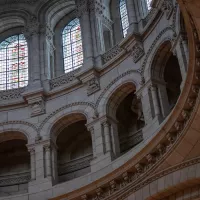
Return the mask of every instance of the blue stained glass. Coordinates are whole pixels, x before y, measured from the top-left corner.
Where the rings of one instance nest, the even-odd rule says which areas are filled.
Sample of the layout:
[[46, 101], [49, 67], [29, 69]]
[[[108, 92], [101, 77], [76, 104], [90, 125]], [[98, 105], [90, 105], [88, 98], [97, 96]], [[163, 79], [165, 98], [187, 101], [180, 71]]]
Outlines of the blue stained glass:
[[128, 17], [127, 9], [125, 0], [120, 0], [120, 12], [121, 22], [123, 34], [124, 37], [126, 37], [129, 26], [129, 22]]
[[2, 42], [0, 44], [0, 90], [5, 90], [18, 88], [27, 86], [28, 82], [28, 50], [27, 43], [23, 34], [19, 34], [21, 35], [15, 35], [10, 37], [6, 39]]
[[76, 18], [70, 22], [64, 29], [62, 34], [63, 44], [63, 51], [64, 63], [64, 67], [65, 73], [72, 71], [82, 66], [83, 62], [83, 56], [82, 43], [81, 30], [80, 23], [78, 18]]

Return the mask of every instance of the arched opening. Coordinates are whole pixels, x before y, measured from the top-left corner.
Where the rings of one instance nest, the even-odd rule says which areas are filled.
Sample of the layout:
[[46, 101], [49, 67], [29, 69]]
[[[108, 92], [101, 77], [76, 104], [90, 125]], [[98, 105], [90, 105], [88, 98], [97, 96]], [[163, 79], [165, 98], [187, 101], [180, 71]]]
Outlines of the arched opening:
[[0, 138], [0, 160], [3, 160], [0, 165], [0, 196], [5, 196], [25, 193], [28, 192], [28, 183], [30, 179], [30, 155], [26, 146], [27, 142], [27, 140], [23, 134], [22, 133], [14, 132], [9, 132], [11, 133], [6, 133], [1, 137]]
[[143, 140], [142, 132], [142, 128], [145, 126], [144, 121], [141, 102], [137, 97], [135, 93], [135, 87], [133, 83], [126, 83], [116, 90], [112, 95], [108, 104], [108, 110], [107, 108], [108, 115], [116, 120], [117, 120], [117, 129], [119, 141], [120, 151], [120, 153], [124, 153], [135, 146], [136, 145]]
[[177, 57], [171, 54], [171, 55], [166, 64], [164, 71], [164, 80], [166, 83], [166, 87], [167, 93], [170, 109], [171, 110], [175, 105], [181, 92], [181, 91], [180, 87], [182, 82], [182, 78], [180, 69]]
[[85, 116], [79, 114], [76, 118], [73, 114], [70, 116], [68, 116], [62, 119], [61, 120], [62, 127], [60, 127], [56, 130], [60, 130], [56, 142], [58, 149], [57, 156], [58, 160], [57, 164], [58, 172], [58, 182], [64, 182], [84, 175], [90, 172], [91, 171], [90, 166], [90, 162], [93, 158], [92, 143], [91, 135], [86, 126], [86, 120]]
[[178, 58], [174, 55], [173, 54], [171, 50], [171, 45], [170, 41], [166, 41], [158, 49], [152, 64], [153, 68], [152, 69], [152, 82], [156, 89], [154, 92], [156, 92], [155, 97], [153, 97], [158, 99], [159, 109], [161, 114], [161, 118], [163, 119], [167, 117], [170, 112], [174, 107], [178, 99], [181, 92], [182, 76], [181, 69], [180, 67]]

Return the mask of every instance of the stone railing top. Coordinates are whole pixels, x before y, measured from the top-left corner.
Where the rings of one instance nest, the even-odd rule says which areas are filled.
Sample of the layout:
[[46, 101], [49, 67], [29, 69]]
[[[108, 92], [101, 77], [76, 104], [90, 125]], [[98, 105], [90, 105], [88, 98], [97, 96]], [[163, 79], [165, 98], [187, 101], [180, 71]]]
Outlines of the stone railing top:
[[0, 178], [0, 186], [6, 186], [17, 185], [25, 183], [28, 183], [29, 182], [31, 177], [30, 176], [30, 172], [22, 172], [20, 173], [15, 174], [1, 175]]
[[75, 74], [80, 71], [80, 68], [77, 69], [73, 71], [54, 78], [49, 81], [50, 87], [51, 91], [52, 90], [57, 87], [61, 86], [65, 84], [67, 84], [71, 82], [76, 79]]
[[23, 97], [22, 96], [21, 94], [25, 91], [25, 87], [21, 88], [13, 89], [8, 90], [0, 91], [0, 101], [5, 101], [18, 99]]

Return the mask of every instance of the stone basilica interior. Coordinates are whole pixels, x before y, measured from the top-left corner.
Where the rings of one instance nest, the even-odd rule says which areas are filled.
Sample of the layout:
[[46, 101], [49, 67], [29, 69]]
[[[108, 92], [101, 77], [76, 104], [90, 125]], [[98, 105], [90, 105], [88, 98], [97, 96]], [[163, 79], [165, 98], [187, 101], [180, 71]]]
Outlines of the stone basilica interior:
[[200, 195], [200, 77], [200, 0], [0, 0], [0, 200], [189, 200], [200, 200]]

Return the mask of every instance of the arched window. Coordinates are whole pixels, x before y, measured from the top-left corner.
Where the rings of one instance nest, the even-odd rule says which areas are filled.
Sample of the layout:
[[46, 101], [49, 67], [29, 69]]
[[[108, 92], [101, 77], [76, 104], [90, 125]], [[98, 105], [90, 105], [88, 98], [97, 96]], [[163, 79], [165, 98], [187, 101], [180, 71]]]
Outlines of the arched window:
[[15, 35], [8, 38], [4, 40], [4, 41], [0, 43], [0, 90], [6, 90], [23, 87], [27, 86], [28, 82], [28, 50], [27, 43], [23, 34], [18, 34], [20, 35]]
[[151, 1], [153, 0], [146, 0], [147, 5], [147, 9], [150, 10], [151, 8]]
[[70, 22], [64, 29], [62, 34], [63, 44], [63, 49], [64, 63], [64, 67], [65, 73], [72, 71], [82, 66], [83, 62], [83, 56], [82, 43], [81, 30], [80, 23], [78, 18], [76, 18]]
[[123, 36], [126, 37], [128, 28], [129, 28], [129, 23], [127, 9], [126, 5], [126, 1], [124, 0], [120, 0], [120, 11], [121, 23], [123, 32]]

